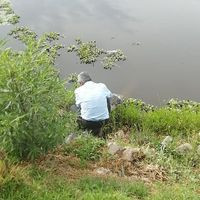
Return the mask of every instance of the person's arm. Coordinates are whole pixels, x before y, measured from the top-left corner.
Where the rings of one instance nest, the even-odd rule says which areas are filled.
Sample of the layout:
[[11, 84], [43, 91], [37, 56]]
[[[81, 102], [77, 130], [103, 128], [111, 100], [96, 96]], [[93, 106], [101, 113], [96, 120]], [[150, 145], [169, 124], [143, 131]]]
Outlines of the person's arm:
[[108, 111], [110, 114], [111, 110], [111, 103], [110, 98], [107, 97], [107, 105]]
[[104, 89], [105, 94], [107, 98], [111, 98], [112, 96], [112, 92], [107, 88], [105, 84], [102, 84]]
[[76, 88], [75, 93], [75, 103], [77, 108], [80, 108], [81, 101], [79, 92]]
[[103, 84], [104, 90], [106, 96], [107, 102], [107, 107], [110, 114], [111, 111], [111, 100], [112, 94], [110, 90], [106, 87], [107, 86]]

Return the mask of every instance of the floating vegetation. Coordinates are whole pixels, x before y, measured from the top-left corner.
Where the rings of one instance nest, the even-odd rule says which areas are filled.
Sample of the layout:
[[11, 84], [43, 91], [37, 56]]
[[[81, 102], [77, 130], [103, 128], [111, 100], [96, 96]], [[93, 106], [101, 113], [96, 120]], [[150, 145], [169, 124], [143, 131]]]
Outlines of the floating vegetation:
[[126, 59], [126, 57], [123, 52], [119, 49], [118, 50], [110, 51], [106, 51], [106, 55], [103, 59], [101, 63], [102, 63], [105, 69], [110, 69], [114, 66], [119, 66], [116, 63], [120, 61], [125, 61]]
[[125, 103], [130, 104], [132, 104], [141, 110], [146, 112], [155, 110], [157, 108], [154, 106], [146, 103], [141, 100], [137, 99], [130, 98], [126, 100]]
[[96, 41], [83, 42], [81, 39], [76, 39], [76, 45], [73, 45], [69, 46], [67, 51], [70, 52], [75, 52], [78, 57], [79, 57], [81, 65], [82, 64], [93, 64], [98, 61], [100, 61], [104, 68], [105, 69], [112, 69], [112, 67], [117, 66], [119, 65], [115, 64], [120, 61], [125, 61], [126, 59], [126, 57], [121, 50], [106, 50], [98, 48], [96, 44]]
[[26, 44], [30, 43], [31, 41], [31, 43], [36, 42], [37, 36], [37, 34], [29, 29], [28, 27], [18, 27], [10, 31], [9, 35], [18, 40]]
[[39, 50], [42, 54], [43, 53], [45, 52], [49, 57], [49, 61], [52, 63], [54, 63], [56, 58], [61, 55], [60, 54], [58, 51], [65, 47], [61, 44], [58, 44], [54, 42], [57, 41], [62, 37], [59, 33], [55, 32], [44, 33], [39, 39], [38, 35], [35, 32], [31, 30], [27, 27], [18, 27], [10, 31], [9, 35], [25, 44], [25, 45], [30, 46], [34, 46], [34, 48], [36, 54]]
[[[172, 99], [166, 104], [165, 108], [167, 109], [174, 110], [187, 110], [195, 112], [200, 112], [200, 103], [198, 102], [193, 101], [189, 100], [184, 100]], [[143, 101], [138, 99], [129, 98], [124, 101], [125, 104], [132, 104], [137, 107], [144, 111], [148, 112], [149, 111], [153, 111], [157, 109], [157, 107], [153, 105], [148, 104], [144, 102]]]
[[193, 111], [198, 112], [200, 111], [200, 103], [194, 101], [188, 100], [184, 100], [172, 99], [167, 103], [167, 107], [171, 109], [177, 109], [182, 110], [180, 109], [185, 109]]
[[78, 74], [77, 73], [73, 73], [69, 75], [67, 81], [68, 79], [68, 83], [71, 83], [78, 84]]
[[0, 0], [0, 25], [11, 24], [15, 24], [19, 22], [19, 18], [20, 18], [19, 16], [15, 14], [11, 7], [10, 1], [6, 0]]

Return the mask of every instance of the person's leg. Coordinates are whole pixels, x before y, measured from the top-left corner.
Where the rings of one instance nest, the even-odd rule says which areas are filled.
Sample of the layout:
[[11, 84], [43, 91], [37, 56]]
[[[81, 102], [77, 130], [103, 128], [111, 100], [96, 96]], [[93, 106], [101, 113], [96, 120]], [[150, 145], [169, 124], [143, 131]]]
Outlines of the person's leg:
[[97, 127], [94, 127], [91, 129], [94, 136], [101, 137], [101, 133], [100, 135], [101, 131], [101, 127], [95, 126]]
[[96, 126], [94, 122], [85, 120], [81, 118], [81, 117], [80, 115], [77, 119], [77, 121], [79, 129], [86, 130], [89, 132], [93, 132], [91, 133], [94, 134], [96, 136], [97, 136], [98, 130], [96, 130]]
[[80, 117], [78, 117], [77, 122], [80, 129], [91, 131], [94, 136], [98, 137], [103, 138], [105, 139], [105, 135], [103, 131], [103, 127], [107, 122], [109, 120], [95, 121], [89, 121], [85, 120]]
[[101, 129], [99, 135], [100, 137], [106, 139], [106, 135], [104, 131], [104, 127], [108, 122], [110, 120], [107, 119], [105, 120], [103, 120], [101, 125]]
[[86, 130], [87, 128], [87, 124], [86, 120], [82, 119], [81, 116], [78, 116], [77, 120], [78, 128], [81, 129]]
[[96, 136], [101, 138], [105, 138], [104, 133], [102, 127], [104, 124], [104, 119], [103, 121], [91, 122], [91, 127], [90, 127], [92, 131], [92, 133]]

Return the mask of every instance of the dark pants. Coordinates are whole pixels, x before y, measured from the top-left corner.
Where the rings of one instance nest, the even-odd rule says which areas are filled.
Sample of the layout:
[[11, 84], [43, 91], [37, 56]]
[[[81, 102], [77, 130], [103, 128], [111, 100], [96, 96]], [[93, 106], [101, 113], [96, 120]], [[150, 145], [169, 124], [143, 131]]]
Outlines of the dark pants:
[[79, 126], [79, 128], [82, 128], [80, 129], [91, 131], [94, 136], [105, 138], [105, 134], [103, 132], [102, 127], [107, 123], [108, 119], [107, 120], [95, 121], [91, 121], [85, 120], [80, 117], [78, 117], [77, 122]]

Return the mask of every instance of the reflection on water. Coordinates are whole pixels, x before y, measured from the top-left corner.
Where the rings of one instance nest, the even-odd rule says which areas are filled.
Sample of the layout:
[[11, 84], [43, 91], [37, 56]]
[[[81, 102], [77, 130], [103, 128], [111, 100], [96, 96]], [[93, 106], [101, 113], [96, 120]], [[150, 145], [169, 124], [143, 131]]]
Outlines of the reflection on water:
[[[200, 102], [200, 96], [199, 89], [200, 81], [199, 77], [200, 71], [199, 63], [200, 47], [200, 1], [196, 0], [170, 0], [166, 1], [156, 0], [100, 0], [75, 0], [71, 1], [67, 0], [16, 0], [12, 0], [15, 11], [21, 16], [21, 24], [30, 26], [34, 30], [39, 33], [50, 31], [58, 31], [66, 36], [66, 45], [72, 43], [74, 38], [80, 37], [84, 40], [96, 40], [102, 48], [120, 48], [126, 53], [128, 60], [122, 64], [120, 68], [116, 68], [111, 71], [105, 71], [99, 65], [93, 66], [80, 65], [75, 57], [69, 54], [64, 54], [58, 59], [57, 64], [63, 77], [72, 72], [89, 71], [95, 80], [105, 82], [111, 90], [124, 95], [142, 99], [149, 103], [157, 104], [172, 97], [178, 97], [182, 99], [192, 99]], [[0, 27], [0, 35], [3, 36], [10, 27]], [[12, 41], [12, 44], [18, 47], [18, 43]]]

